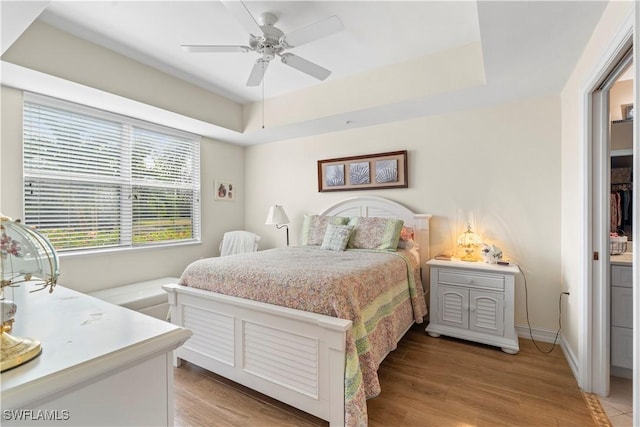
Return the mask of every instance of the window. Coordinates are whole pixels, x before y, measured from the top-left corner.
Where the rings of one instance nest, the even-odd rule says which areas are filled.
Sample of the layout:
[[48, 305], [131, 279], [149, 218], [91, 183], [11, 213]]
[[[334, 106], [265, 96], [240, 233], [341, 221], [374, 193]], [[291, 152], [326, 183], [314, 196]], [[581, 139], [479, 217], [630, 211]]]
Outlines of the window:
[[199, 137], [126, 117], [38, 95], [25, 93], [23, 162], [24, 166], [24, 207], [25, 223], [36, 227], [47, 236], [58, 251], [129, 247], [200, 240], [199, 169]]

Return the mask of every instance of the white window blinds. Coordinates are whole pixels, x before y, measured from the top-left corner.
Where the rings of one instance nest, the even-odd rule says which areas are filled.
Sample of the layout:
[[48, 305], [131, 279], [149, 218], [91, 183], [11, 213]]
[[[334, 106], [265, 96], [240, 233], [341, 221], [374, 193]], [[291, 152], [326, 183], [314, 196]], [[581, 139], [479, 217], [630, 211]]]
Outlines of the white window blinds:
[[73, 250], [139, 246], [152, 244], [181, 242], [200, 239], [200, 226], [199, 137], [106, 112], [33, 94], [25, 94], [24, 111], [24, 185], [25, 223], [34, 226], [47, 235], [58, 250]]

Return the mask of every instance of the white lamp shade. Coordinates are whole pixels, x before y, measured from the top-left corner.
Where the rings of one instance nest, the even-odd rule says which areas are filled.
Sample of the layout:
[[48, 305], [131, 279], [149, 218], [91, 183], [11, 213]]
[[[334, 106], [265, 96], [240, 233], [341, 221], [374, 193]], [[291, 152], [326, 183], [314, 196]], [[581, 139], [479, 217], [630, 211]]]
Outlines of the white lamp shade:
[[481, 244], [481, 240], [479, 236], [471, 230], [470, 226], [468, 226], [467, 230], [459, 236], [457, 242], [458, 246], [468, 248], [478, 246]]
[[275, 205], [270, 207], [267, 218], [265, 222], [266, 225], [273, 225], [288, 224], [290, 221], [287, 215], [282, 206]]

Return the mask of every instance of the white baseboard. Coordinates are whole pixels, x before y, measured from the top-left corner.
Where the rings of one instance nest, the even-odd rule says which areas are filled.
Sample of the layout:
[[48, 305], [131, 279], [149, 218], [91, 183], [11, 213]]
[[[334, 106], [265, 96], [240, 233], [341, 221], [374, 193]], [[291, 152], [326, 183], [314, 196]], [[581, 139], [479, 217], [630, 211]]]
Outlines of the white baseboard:
[[633, 371], [632, 369], [624, 368], [616, 366], [611, 366], [610, 370], [611, 376], [621, 377], [624, 378], [629, 379], [633, 379]]
[[[532, 328], [530, 332], [529, 327], [525, 326], [521, 326], [517, 325], [516, 330], [519, 337], [526, 339], [531, 339], [533, 336], [533, 340], [548, 343], [553, 343], [556, 337], [556, 331], [552, 331], [541, 329], [536, 329]], [[558, 336], [558, 342], [561, 340]]]
[[567, 344], [566, 346], [566, 342], [563, 335], [561, 333], [560, 338], [560, 343], [563, 353], [574, 376], [578, 384], [580, 384], [579, 377], [580, 379], [579, 372], [579, 367], [578, 360], [575, 354]]
[[[531, 339], [533, 335], [533, 340], [548, 343], [553, 343], [556, 338], [556, 331], [552, 331], [541, 329], [536, 329], [532, 328], [530, 331], [528, 326], [516, 326], [516, 330], [520, 338], [527, 339]], [[557, 339], [557, 345], [559, 345], [572, 372], [577, 381], [579, 377], [579, 370], [578, 359], [569, 346], [567, 346], [562, 334], [560, 334]]]

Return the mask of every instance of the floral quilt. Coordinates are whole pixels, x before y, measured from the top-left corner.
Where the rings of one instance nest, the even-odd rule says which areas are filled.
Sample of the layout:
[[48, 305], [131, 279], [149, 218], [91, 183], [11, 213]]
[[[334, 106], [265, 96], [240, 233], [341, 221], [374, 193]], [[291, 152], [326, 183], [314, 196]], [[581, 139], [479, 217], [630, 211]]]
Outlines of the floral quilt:
[[317, 247], [301, 246], [274, 249], [244, 254], [199, 260], [189, 265], [182, 275], [179, 284], [215, 292], [345, 319], [352, 321], [352, 328], [347, 334], [347, 349], [345, 381], [345, 422], [347, 426], [367, 425], [366, 400], [381, 393], [376, 369], [383, 357], [396, 348], [397, 338], [413, 320], [420, 324], [427, 312], [417, 261], [410, 253], [403, 251], [393, 252], [365, 250], [329, 251]]

